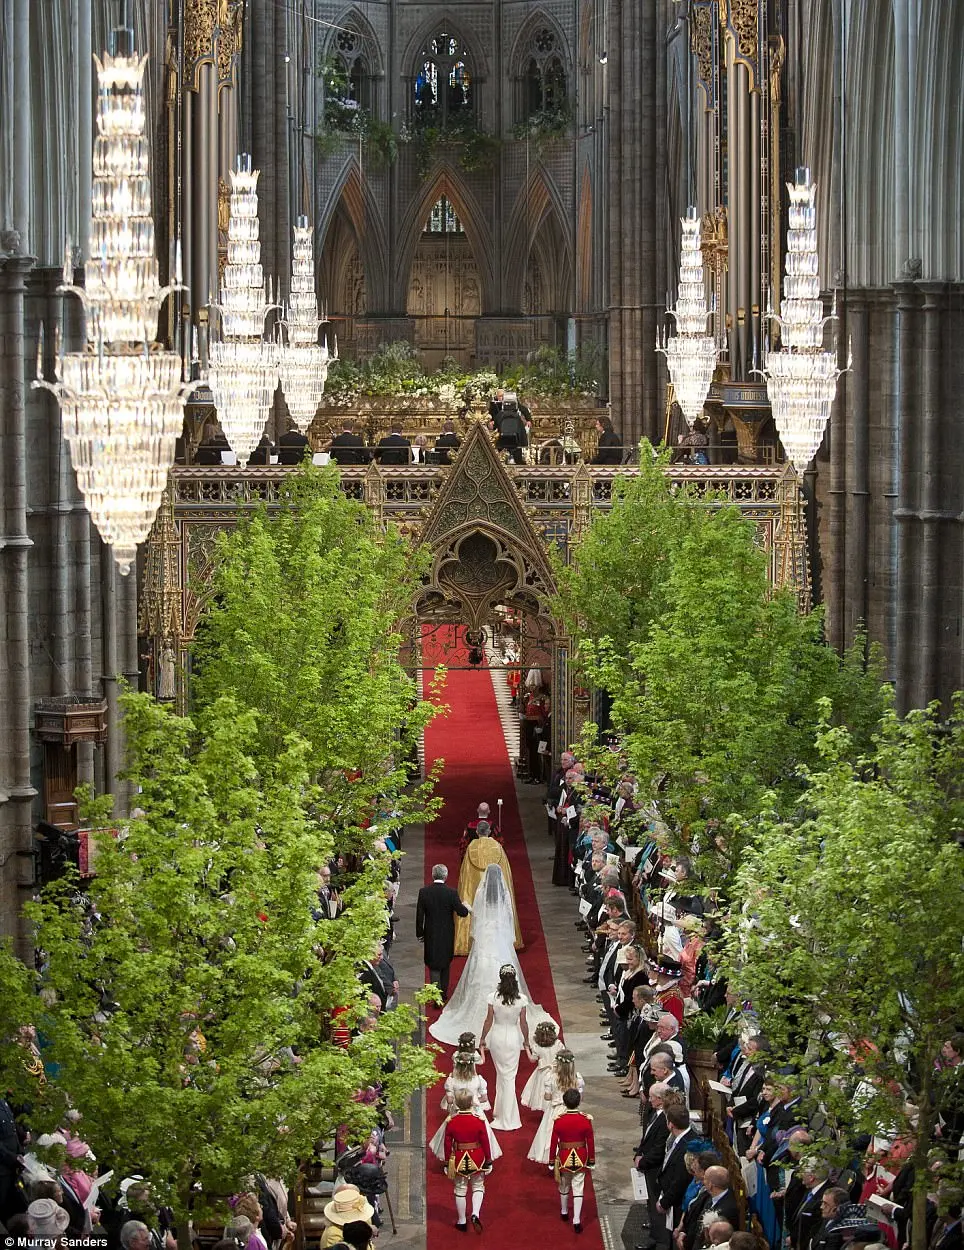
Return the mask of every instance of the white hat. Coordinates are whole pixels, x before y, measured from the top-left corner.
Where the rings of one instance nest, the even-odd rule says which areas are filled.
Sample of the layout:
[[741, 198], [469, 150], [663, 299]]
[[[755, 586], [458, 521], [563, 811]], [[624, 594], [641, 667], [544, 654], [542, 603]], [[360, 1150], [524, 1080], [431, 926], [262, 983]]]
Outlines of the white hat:
[[66, 1229], [69, 1223], [69, 1215], [66, 1209], [50, 1198], [44, 1198], [33, 1201], [28, 1207], [27, 1211], [30, 1237], [35, 1238], [52, 1238], [60, 1236]]
[[374, 1209], [357, 1187], [353, 1185], [344, 1185], [334, 1193], [332, 1199], [324, 1208], [324, 1216], [331, 1223], [340, 1227], [354, 1220], [370, 1222], [374, 1214]]

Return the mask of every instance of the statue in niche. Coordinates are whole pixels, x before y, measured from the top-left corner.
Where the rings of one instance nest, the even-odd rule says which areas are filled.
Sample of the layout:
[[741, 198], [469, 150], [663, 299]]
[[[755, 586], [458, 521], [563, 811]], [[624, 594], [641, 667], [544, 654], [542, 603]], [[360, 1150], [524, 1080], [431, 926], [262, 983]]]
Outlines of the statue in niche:
[[157, 698], [162, 701], [173, 701], [176, 697], [176, 651], [171, 639], [164, 639], [159, 650], [158, 661], [157, 686]]

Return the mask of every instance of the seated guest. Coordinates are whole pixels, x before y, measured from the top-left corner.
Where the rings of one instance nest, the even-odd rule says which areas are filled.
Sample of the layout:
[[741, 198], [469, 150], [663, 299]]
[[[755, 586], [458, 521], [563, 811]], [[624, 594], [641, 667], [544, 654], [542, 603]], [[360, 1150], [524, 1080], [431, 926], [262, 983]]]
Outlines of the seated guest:
[[376, 450], [376, 456], [383, 465], [408, 465], [411, 461], [411, 442], [403, 436], [402, 431], [403, 426], [401, 421], [393, 420], [390, 426], [390, 433], [379, 441]]
[[195, 464], [202, 465], [220, 465], [222, 461], [221, 452], [230, 450], [230, 445], [219, 426], [208, 432], [196, 451], [194, 459]]
[[455, 433], [453, 420], [446, 420], [443, 424], [442, 431], [435, 443], [434, 452], [437, 458], [435, 463], [444, 464], [450, 464], [452, 454], [457, 451], [461, 442]]
[[295, 465], [301, 463], [309, 446], [309, 440], [293, 423], [287, 431], [280, 436], [279, 443], [279, 462], [284, 465]]
[[612, 420], [607, 414], [596, 419], [596, 429], [599, 434], [598, 449], [592, 463], [596, 465], [618, 465], [622, 463], [624, 449], [621, 438], [614, 430]]
[[261, 438], [257, 446], [251, 453], [247, 462], [248, 466], [263, 466], [270, 464], [270, 457], [273, 453], [273, 447], [269, 438], [264, 434]]
[[411, 462], [415, 464], [424, 464], [429, 463], [429, 458], [428, 441], [426, 435], [420, 433], [415, 438], [411, 447]]
[[349, 418], [345, 419], [341, 433], [331, 440], [329, 447], [331, 460], [342, 466], [365, 465], [369, 460], [369, 452], [362, 438], [358, 435], [354, 422]]
[[734, 1230], [733, 1226], [723, 1219], [716, 1219], [705, 1227], [706, 1243], [712, 1250], [729, 1250], [733, 1236], [749, 1237], [753, 1245], [747, 1247], [744, 1243], [744, 1250], [758, 1250], [756, 1239], [752, 1234], [738, 1233]]

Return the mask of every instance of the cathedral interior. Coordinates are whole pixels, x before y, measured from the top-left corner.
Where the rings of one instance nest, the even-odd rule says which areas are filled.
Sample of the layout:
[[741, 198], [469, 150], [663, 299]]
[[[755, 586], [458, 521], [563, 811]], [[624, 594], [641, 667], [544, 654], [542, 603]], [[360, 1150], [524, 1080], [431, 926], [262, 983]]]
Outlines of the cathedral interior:
[[[134, 572], [124, 577], [93, 524], [66, 448], [57, 398], [31, 381], [52, 376], [58, 351], [75, 349], [84, 334], [77, 306], [57, 290], [90, 259], [97, 66], [116, 26], [129, 26], [145, 67], [146, 144], [161, 281], [184, 283], [164, 305], [157, 338], [191, 367], [205, 359], [228, 248], [230, 177], [242, 152], [259, 173], [260, 263], [281, 304], [291, 296], [294, 225], [308, 219], [315, 293], [345, 360], [363, 361], [385, 343], [406, 343], [428, 370], [449, 358], [465, 369], [505, 370], [548, 348], [601, 360], [595, 395], [575, 426], [545, 402], [535, 420], [592, 442], [595, 411], [609, 416], [624, 444], [674, 442], [680, 423], [657, 339], [677, 298], [683, 219], [696, 210], [715, 367], [706, 405], [710, 474], [727, 471], [734, 499], [772, 518], [784, 573], [825, 609], [827, 638], [841, 650], [863, 630], [882, 648], [901, 708], [925, 705], [964, 686], [964, 448], [957, 409], [964, 378], [964, 216], [962, 209], [964, 6], [926, 0], [520, 0], [3, 0], [0, 34], [0, 501], [0, 846], [2, 927], [14, 927], [37, 820], [70, 823], [73, 785], [112, 789], [122, 756], [117, 693], [124, 680], [172, 697], [171, 656], [190, 632], [178, 545], [247, 500], [266, 497], [249, 470], [181, 468]], [[789, 480], [763, 373], [785, 273], [789, 186], [802, 168], [815, 185], [820, 292], [840, 373], [828, 427], [809, 467]], [[508, 473], [521, 492], [519, 578], [565, 523], [571, 536], [608, 497], [613, 473], [561, 465]], [[444, 471], [345, 475], [350, 490], [403, 523], [436, 497]], [[214, 415], [211, 394], [199, 389], [189, 405], [187, 438]], [[271, 439], [287, 430], [286, 402], [277, 394], [267, 420]], [[437, 431], [421, 416], [405, 432]], [[336, 431], [318, 420], [312, 443]], [[185, 555], [204, 561], [202, 540]]]

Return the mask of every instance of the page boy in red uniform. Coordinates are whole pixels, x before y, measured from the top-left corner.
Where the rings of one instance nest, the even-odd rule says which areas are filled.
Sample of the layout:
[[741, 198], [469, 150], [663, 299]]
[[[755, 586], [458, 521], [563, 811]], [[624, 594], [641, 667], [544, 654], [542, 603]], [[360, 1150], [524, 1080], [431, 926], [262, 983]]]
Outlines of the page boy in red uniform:
[[456, 1229], [466, 1232], [467, 1196], [470, 1187], [472, 1195], [471, 1223], [477, 1234], [482, 1232], [480, 1215], [485, 1189], [485, 1177], [493, 1169], [485, 1122], [472, 1111], [474, 1101], [470, 1092], [461, 1091], [455, 1095], [456, 1112], [447, 1119], [444, 1137], [444, 1156], [447, 1161], [446, 1170], [449, 1179], [453, 1181], [457, 1216]]
[[560, 1194], [562, 1221], [569, 1219], [569, 1194], [573, 1195], [573, 1232], [582, 1232], [581, 1218], [586, 1171], [595, 1166], [594, 1136], [591, 1116], [578, 1110], [582, 1098], [575, 1088], [564, 1091], [563, 1097], [564, 1110], [553, 1123], [550, 1145], [550, 1159]]

